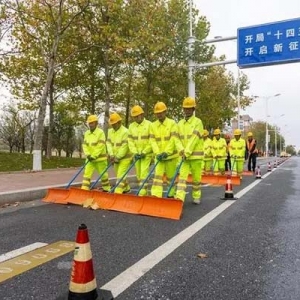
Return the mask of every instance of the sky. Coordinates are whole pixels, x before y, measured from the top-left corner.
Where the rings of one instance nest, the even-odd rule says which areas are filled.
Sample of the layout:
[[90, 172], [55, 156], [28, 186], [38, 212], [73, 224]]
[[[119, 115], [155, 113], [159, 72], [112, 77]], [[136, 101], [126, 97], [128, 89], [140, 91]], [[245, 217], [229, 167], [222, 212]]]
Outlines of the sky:
[[[258, 96], [255, 103], [240, 114], [249, 114], [253, 119], [253, 121], [267, 121], [271, 124], [280, 128], [280, 133], [285, 137], [286, 145], [295, 145], [298, 151], [300, 148], [300, 63], [292, 63], [287, 64], [241, 69], [242, 73], [246, 74], [250, 83], [250, 88], [245, 94]], [[193, 0], [193, 4], [200, 10], [200, 14], [205, 16], [210, 23], [211, 27], [208, 39], [212, 39], [217, 36], [228, 37], [237, 35], [237, 29], [243, 27], [254, 26], [266, 23], [270, 23], [287, 20], [300, 17], [300, 0], [224, 0]], [[237, 41], [228, 41], [223, 42], [215, 43], [217, 55], [225, 54], [227, 59], [237, 59]], [[238, 73], [237, 64], [230, 64], [225, 67], [237, 75]], [[272, 97], [272, 96], [280, 93], [280, 96]], [[269, 100], [265, 99], [270, 96]]]

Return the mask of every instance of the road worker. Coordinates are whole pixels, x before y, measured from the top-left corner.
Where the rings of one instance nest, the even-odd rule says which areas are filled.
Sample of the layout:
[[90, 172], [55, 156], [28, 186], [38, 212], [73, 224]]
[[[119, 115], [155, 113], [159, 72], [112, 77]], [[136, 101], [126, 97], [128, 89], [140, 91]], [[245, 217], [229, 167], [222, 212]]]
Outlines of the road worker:
[[215, 129], [214, 132], [214, 137], [212, 141], [212, 146], [213, 166], [213, 171], [214, 175], [220, 175], [220, 174], [224, 175], [225, 173], [225, 162], [227, 155], [227, 146], [226, 142], [224, 138], [221, 138], [221, 133], [220, 129]]
[[180, 169], [175, 198], [183, 201], [185, 200], [187, 184], [186, 183], [190, 173], [192, 176], [192, 195], [194, 204], [200, 204], [201, 198], [201, 180], [202, 174], [201, 170], [203, 162], [204, 149], [203, 134], [203, 125], [201, 120], [195, 116], [196, 103], [194, 98], [188, 97], [183, 100], [183, 105], [184, 119], [179, 120], [178, 126], [179, 138], [184, 148], [179, 153], [183, 160], [183, 162]]
[[232, 170], [232, 175], [235, 176], [239, 176], [241, 180], [242, 178], [242, 172], [243, 172], [245, 156], [246, 146], [245, 140], [241, 138], [241, 130], [239, 129], [235, 129], [234, 132], [234, 138], [230, 141], [229, 148], [231, 160]]
[[[129, 150], [128, 143], [128, 129], [122, 125], [122, 119], [118, 113], [112, 113], [109, 118], [109, 124], [113, 127], [108, 130], [107, 147], [110, 162], [113, 163], [115, 172], [116, 174], [117, 182], [121, 179], [128, 169], [131, 163], [132, 155]], [[130, 187], [126, 179], [126, 175], [116, 188], [114, 192], [120, 194], [130, 192]]]
[[225, 171], [231, 171], [231, 161], [229, 149], [230, 139], [231, 141], [231, 136], [228, 134], [227, 133], [224, 137], [227, 145], [226, 152], [227, 150], [227, 156], [225, 162]]
[[[133, 118], [133, 122], [130, 124], [128, 132], [128, 144], [130, 152], [134, 155], [136, 162], [135, 166], [137, 179], [140, 184], [143, 183], [149, 172], [149, 167], [151, 163], [152, 157], [152, 148], [149, 141], [150, 135], [150, 128], [151, 122], [145, 119], [143, 110], [140, 106], [136, 105], [131, 108], [131, 117]], [[145, 183], [139, 193], [140, 197], [141, 196], [147, 195], [147, 183]]]
[[204, 154], [202, 170], [202, 174], [208, 175], [209, 173], [210, 175], [213, 159], [211, 150], [212, 146], [212, 141], [209, 137], [209, 133], [205, 128], [203, 131], [204, 150]]
[[[91, 115], [87, 118], [87, 122], [89, 129], [84, 134], [83, 146], [83, 151], [88, 161], [89, 161], [85, 167], [84, 171], [83, 180], [81, 188], [85, 190], [89, 190], [92, 176], [95, 170], [95, 168], [100, 175], [107, 167], [107, 154], [105, 140], [105, 135], [103, 130], [98, 127], [98, 117], [95, 115]], [[101, 178], [101, 184], [103, 191], [110, 191], [110, 186], [107, 172], [105, 172]]]
[[[162, 102], [157, 102], [154, 107], [154, 113], [157, 119], [157, 120], [151, 123], [150, 130], [150, 143], [154, 154], [156, 158], [159, 162], [155, 168], [153, 184], [151, 188], [151, 195], [158, 197], [163, 197], [163, 179], [165, 173], [167, 182], [169, 185], [175, 173], [179, 155], [178, 156], [178, 152], [183, 149], [183, 147], [179, 139], [178, 134], [178, 127], [175, 121], [167, 117], [166, 118], [167, 110], [167, 106]], [[174, 198], [175, 189], [175, 185], [170, 189], [168, 197]]]
[[256, 159], [258, 154], [257, 143], [255, 139], [253, 138], [253, 134], [252, 132], [248, 132], [247, 136], [246, 149], [246, 157], [248, 164], [248, 171], [250, 171], [255, 172], [256, 166]]

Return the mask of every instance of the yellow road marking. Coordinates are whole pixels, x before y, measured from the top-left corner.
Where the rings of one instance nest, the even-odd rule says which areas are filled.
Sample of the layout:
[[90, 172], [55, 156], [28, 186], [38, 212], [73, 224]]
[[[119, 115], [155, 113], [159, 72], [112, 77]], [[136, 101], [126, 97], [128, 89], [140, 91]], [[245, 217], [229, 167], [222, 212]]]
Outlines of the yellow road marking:
[[54, 259], [70, 252], [75, 249], [75, 242], [65, 241], [59, 241], [54, 243], [27, 253], [6, 261], [1, 263], [0, 264], [0, 283], [4, 281], [20, 274], [36, 267]]

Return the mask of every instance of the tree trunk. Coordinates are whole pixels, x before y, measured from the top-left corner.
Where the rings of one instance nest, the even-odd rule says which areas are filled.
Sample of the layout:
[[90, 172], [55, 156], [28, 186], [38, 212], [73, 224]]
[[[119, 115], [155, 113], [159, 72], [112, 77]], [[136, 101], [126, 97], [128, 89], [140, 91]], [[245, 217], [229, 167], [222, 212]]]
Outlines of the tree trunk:
[[[105, 99], [104, 118], [104, 131], [107, 136], [108, 128], [108, 126], [109, 114], [111, 98], [110, 95], [110, 75], [109, 68], [107, 63], [105, 63]], [[107, 62], [107, 59], [106, 60]]]
[[52, 155], [52, 145], [53, 137], [52, 139], [53, 134], [54, 120], [54, 82], [55, 74], [53, 74], [53, 78], [50, 86], [49, 95], [49, 126], [48, 130], [47, 149], [47, 158], [50, 159]]

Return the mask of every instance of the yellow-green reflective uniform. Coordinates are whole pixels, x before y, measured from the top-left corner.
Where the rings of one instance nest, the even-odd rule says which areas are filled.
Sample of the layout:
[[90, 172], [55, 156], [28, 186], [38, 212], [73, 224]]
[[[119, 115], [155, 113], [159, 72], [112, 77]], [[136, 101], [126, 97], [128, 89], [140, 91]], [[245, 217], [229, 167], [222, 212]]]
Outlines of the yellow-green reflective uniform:
[[214, 175], [219, 175], [220, 173], [223, 174], [225, 173], [225, 162], [227, 155], [227, 144], [225, 139], [223, 138], [219, 138], [218, 140], [214, 137], [212, 141], [212, 147], [213, 165], [213, 169]]
[[179, 137], [181, 141], [183, 146], [186, 159], [184, 160], [180, 169], [179, 176], [175, 198], [180, 199], [183, 201], [185, 200], [186, 192], [186, 183], [189, 174], [192, 174], [192, 195], [193, 199], [201, 199], [201, 180], [202, 174], [201, 170], [203, 162], [204, 148], [204, 144], [202, 136], [203, 134], [203, 126], [202, 122], [198, 117], [192, 116], [187, 120], [183, 119], [179, 121], [178, 125]]
[[[144, 181], [147, 176], [149, 172], [149, 168], [152, 158], [153, 153], [152, 148], [150, 144], [150, 128], [151, 122], [145, 119], [140, 123], [135, 122], [131, 123], [129, 127], [128, 134], [128, 144], [130, 152], [134, 155], [137, 154], [145, 154], [144, 158], [138, 160], [135, 164], [136, 173], [137, 179], [140, 184]], [[147, 195], [147, 183], [145, 183], [139, 194], [141, 196]]]
[[[88, 129], [84, 134], [84, 139], [82, 147], [83, 147], [83, 151], [86, 156], [90, 156], [96, 159], [86, 164], [84, 171], [83, 180], [81, 188], [85, 190], [90, 190], [90, 184], [92, 176], [95, 170], [95, 168], [100, 175], [107, 166], [107, 154], [105, 142], [105, 135], [102, 129], [98, 127], [92, 132]], [[101, 181], [102, 189], [106, 191], [110, 191], [110, 186], [107, 172], [102, 176]]]
[[[117, 131], [112, 128], [111, 127], [108, 131], [107, 145], [107, 149], [109, 156], [113, 156], [119, 161], [114, 163], [114, 169], [116, 174], [117, 182], [121, 178], [128, 169], [130, 165], [132, 159], [132, 155], [129, 150], [128, 143], [128, 129], [122, 125]], [[115, 188], [115, 193], [120, 193], [127, 192], [131, 189], [126, 179], [128, 177], [125, 176], [121, 183]]]
[[[168, 186], [176, 171], [176, 167], [178, 160], [178, 153], [177, 149], [181, 149], [182, 145], [178, 137], [178, 127], [175, 121], [169, 118], [165, 118], [164, 122], [161, 123], [159, 120], [152, 122], [150, 128], [150, 142], [153, 152], [155, 156], [163, 152], [167, 152], [168, 157], [160, 162], [158, 164], [155, 169], [153, 184], [151, 188], [151, 195], [158, 197], [162, 197], [163, 191], [163, 177], [165, 173], [166, 175]], [[175, 186], [173, 186], [170, 191], [169, 195], [170, 197], [174, 196], [175, 190]]]
[[245, 140], [241, 138], [237, 141], [235, 138], [230, 141], [229, 147], [229, 151], [231, 159], [232, 171], [232, 175], [238, 176], [242, 177], [242, 173], [244, 168], [244, 162], [245, 158], [246, 144]]
[[203, 167], [203, 173], [205, 174], [209, 174], [211, 170], [213, 160], [212, 153], [211, 148], [212, 150], [212, 140], [208, 137], [205, 139], [204, 137], [204, 150]]

